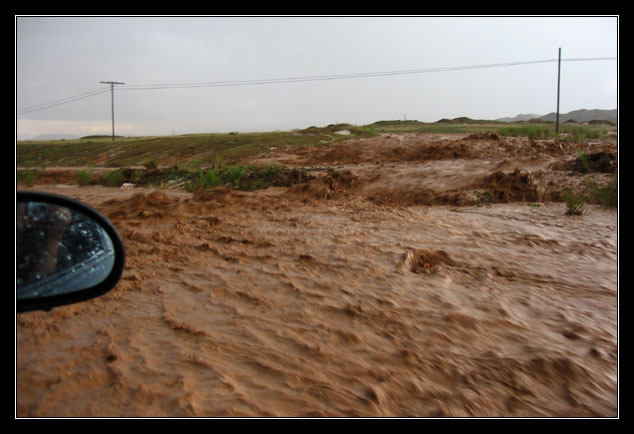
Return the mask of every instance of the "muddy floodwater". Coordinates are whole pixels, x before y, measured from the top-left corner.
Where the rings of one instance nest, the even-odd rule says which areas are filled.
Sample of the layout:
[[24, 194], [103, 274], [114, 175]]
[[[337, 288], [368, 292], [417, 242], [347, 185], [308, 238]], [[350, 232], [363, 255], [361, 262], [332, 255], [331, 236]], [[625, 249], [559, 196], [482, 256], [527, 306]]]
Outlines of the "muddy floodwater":
[[[618, 417], [618, 211], [589, 204], [582, 216], [567, 216], [565, 203], [553, 200], [562, 187], [577, 188], [590, 176], [600, 181], [605, 174], [578, 175], [571, 172], [577, 146], [561, 142], [542, 142], [486, 136], [386, 135], [378, 138], [345, 142], [310, 150], [275, 149], [253, 162], [316, 167], [337, 167], [337, 176], [322, 170], [319, 180], [290, 187], [244, 192], [220, 188], [191, 192], [167, 189], [86, 187], [66, 184], [36, 185], [27, 189], [55, 192], [84, 201], [107, 215], [121, 234], [127, 250], [126, 270], [116, 288], [100, 298], [43, 312], [29, 312], [16, 316], [16, 413], [18, 417]], [[584, 151], [617, 149], [614, 143], [585, 144]]]

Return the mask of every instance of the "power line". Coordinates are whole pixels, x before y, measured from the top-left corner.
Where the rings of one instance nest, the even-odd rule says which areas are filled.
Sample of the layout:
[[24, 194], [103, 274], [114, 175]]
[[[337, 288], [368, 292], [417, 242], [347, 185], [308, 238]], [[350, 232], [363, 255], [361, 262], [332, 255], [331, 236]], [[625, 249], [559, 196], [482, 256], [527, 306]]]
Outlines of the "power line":
[[32, 106], [26, 107], [21, 110], [16, 114], [24, 114], [32, 112], [46, 109], [73, 102], [84, 99], [104, 93], [110, 90], [109, 88], [101, 88], [95, 90], [57, 100]]
[[[461, 66], [420, 69], [393, 71], [371, 72], [348, 74], [313, 76], [292, 77], [267, 79], [223, 81], [191, 83], [151, 84], [132, 84], [116, 90], [144, 90], [177, 89], [215, 87], [224, 87], [258, 85], [331, 80], [389, 76], [413, 74], [431, 73], [505, 67], [559, 62], [559, 58], [542, 60]], [[16, 114], [20, 115], [50, 108], [98, 95], [108, 91], [115, 92], [112, 85], [108, 88], [103, 88], [66, 98], [25, 108]], [[576, 62], [617, 60], [617, 57], [597, 57], [595, 58], [581, 58], [561, 59], [561, 62]], [[111, 82], [103, 82], [109, 84]]]
[[[399, 75], [441, 72], [513, 66], [546, 63], [558, 62], [560, 59], [548, 59], [546, 60], [528, 61], [478, 65], [421, 69], [347, 74], [320, 76], [290, 77], [285, 78], [213, 82], [158, 84], [136, 84], [129, 85], [123, 90], [143, 90], [197, 88], [206, 87], [223, 87], [253, 85], [272, 84], [314, 81], [331, 80]], [[561, 61], [573, 62], [586, 61], [617, 60], [617, 57], [603, 57], [599, 58], [584, 58], [562, 59]]]

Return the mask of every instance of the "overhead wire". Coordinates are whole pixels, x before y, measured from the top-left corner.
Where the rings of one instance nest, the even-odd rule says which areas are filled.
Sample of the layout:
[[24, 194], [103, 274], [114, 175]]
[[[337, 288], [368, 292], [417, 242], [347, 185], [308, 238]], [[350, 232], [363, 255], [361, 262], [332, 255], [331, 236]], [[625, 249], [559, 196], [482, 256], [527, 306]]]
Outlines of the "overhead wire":
[[[225, 87], [272, 84], [333, 80], [415, 74], [430, 73], [504, 67], [548, 63], [558, 62], [559, 58], [542, 60], [474, 65], [391, 71], [315, 76], [305, 76], [267, 79], [245, 80], [221, 81], [189, 83], [145, 84], [131, 84], [113, 89], [117, 91], [175, 89], [214, 87]], [[99, 89], [59, 100], [24, 108], [16, 114], [20, 115], [50, 108], [98, 95], [113, 90], [108, 87]], [[617, 57], [596, 57], [594, 58], [579, 58], [561, 59], [561, 62], [571, 62], [617, 60]]]
[[[343, 79], [386, 76], [395, 75], [415, 74], [490, 68], [546, 63], [558, 62], [558, 59], [543, 60], [489, 64], [451, 67], [447, 67], [407, 70], [360, 73], [318, 76], [293, 77], [270, 79], [244, 80], [209, 82], [170, 84], [130, 84], [117, 90], [141, 90], [195, 88], [204, 87], [220, 87], [253, 85], [285, 83]], [[616, 57], [602, 57], [598, 58], [582, 58], [562, 59], [561, 62], [570, 61], [585, 61], [616, 60]]]
[[69, 103], [84, 99], [104, 93], [110, 91], [110, 87], [106, 88], [102, 88], [72, 96], [53, 101], [32, 106], [26, 107], [17, 112], [18, 115], [46, 109]]

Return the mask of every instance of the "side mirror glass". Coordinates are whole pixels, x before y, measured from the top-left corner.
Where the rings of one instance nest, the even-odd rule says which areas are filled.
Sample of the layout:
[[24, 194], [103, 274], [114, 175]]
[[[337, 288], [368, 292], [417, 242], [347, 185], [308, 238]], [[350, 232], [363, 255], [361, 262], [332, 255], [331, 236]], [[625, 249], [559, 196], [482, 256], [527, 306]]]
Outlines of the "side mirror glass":
[[115, 286], [122, 273], [125, 260], [124, 246], [119, 235], [108, 219], [86, 204], [64, 196], [35, 192], [17, 192], [16, 199], [16, 304], [17, 312], [42, 309], [83, 301], [103, 294]]

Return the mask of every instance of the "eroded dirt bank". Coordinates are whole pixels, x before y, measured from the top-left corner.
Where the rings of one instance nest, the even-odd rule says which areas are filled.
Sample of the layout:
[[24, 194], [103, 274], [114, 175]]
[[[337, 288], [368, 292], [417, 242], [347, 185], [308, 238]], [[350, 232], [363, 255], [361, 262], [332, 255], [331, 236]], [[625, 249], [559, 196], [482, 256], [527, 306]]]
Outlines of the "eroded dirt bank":
[[[423, 417], [502, 416], [613, 417], [617, 415], [617, 211], [591, 206], [584, 216], [566, 216], [564, 203], [528, 204], [545, 198], [538, 196], [478, 207], [466, 200], [480, 190], [472, 186], [497, 173], [540, 179], [572, 183], [582, 181], [560, 170], [572, 157], [555, 144], [552, 151], [508, 157], [481, 152], [479, 158], [452, 154], [435, 161], [385, 158], [378, 161], [367, 141], [355, 160], [331, 160], [345, 175], [315, 183], [249, 192], [214, 189], [192, 194], [176, 190], [126, 189], [37, 184], [33, 189], [58, 192], [85, 201], [108, 215], [123, 236], [128, 254], [126, 271], [117, 287], [101, 298], [44, 312], [21, 313], [17, 319], [17, 416], [213, 417], [220, 416], [406, 416]], [[309, 154], [280, 152], [261, 158], [313, 166], [332, 152], [345, 150], [345, 143]], [[460, 204], [429, 205], [448, 192], [461, 194]], [[492, 137], [478, 138], [478, 146], [506, 146]], [[395, 136], [406, 156], [415, 143]], [[548, 183], [518, 181], [544, 192]]]

